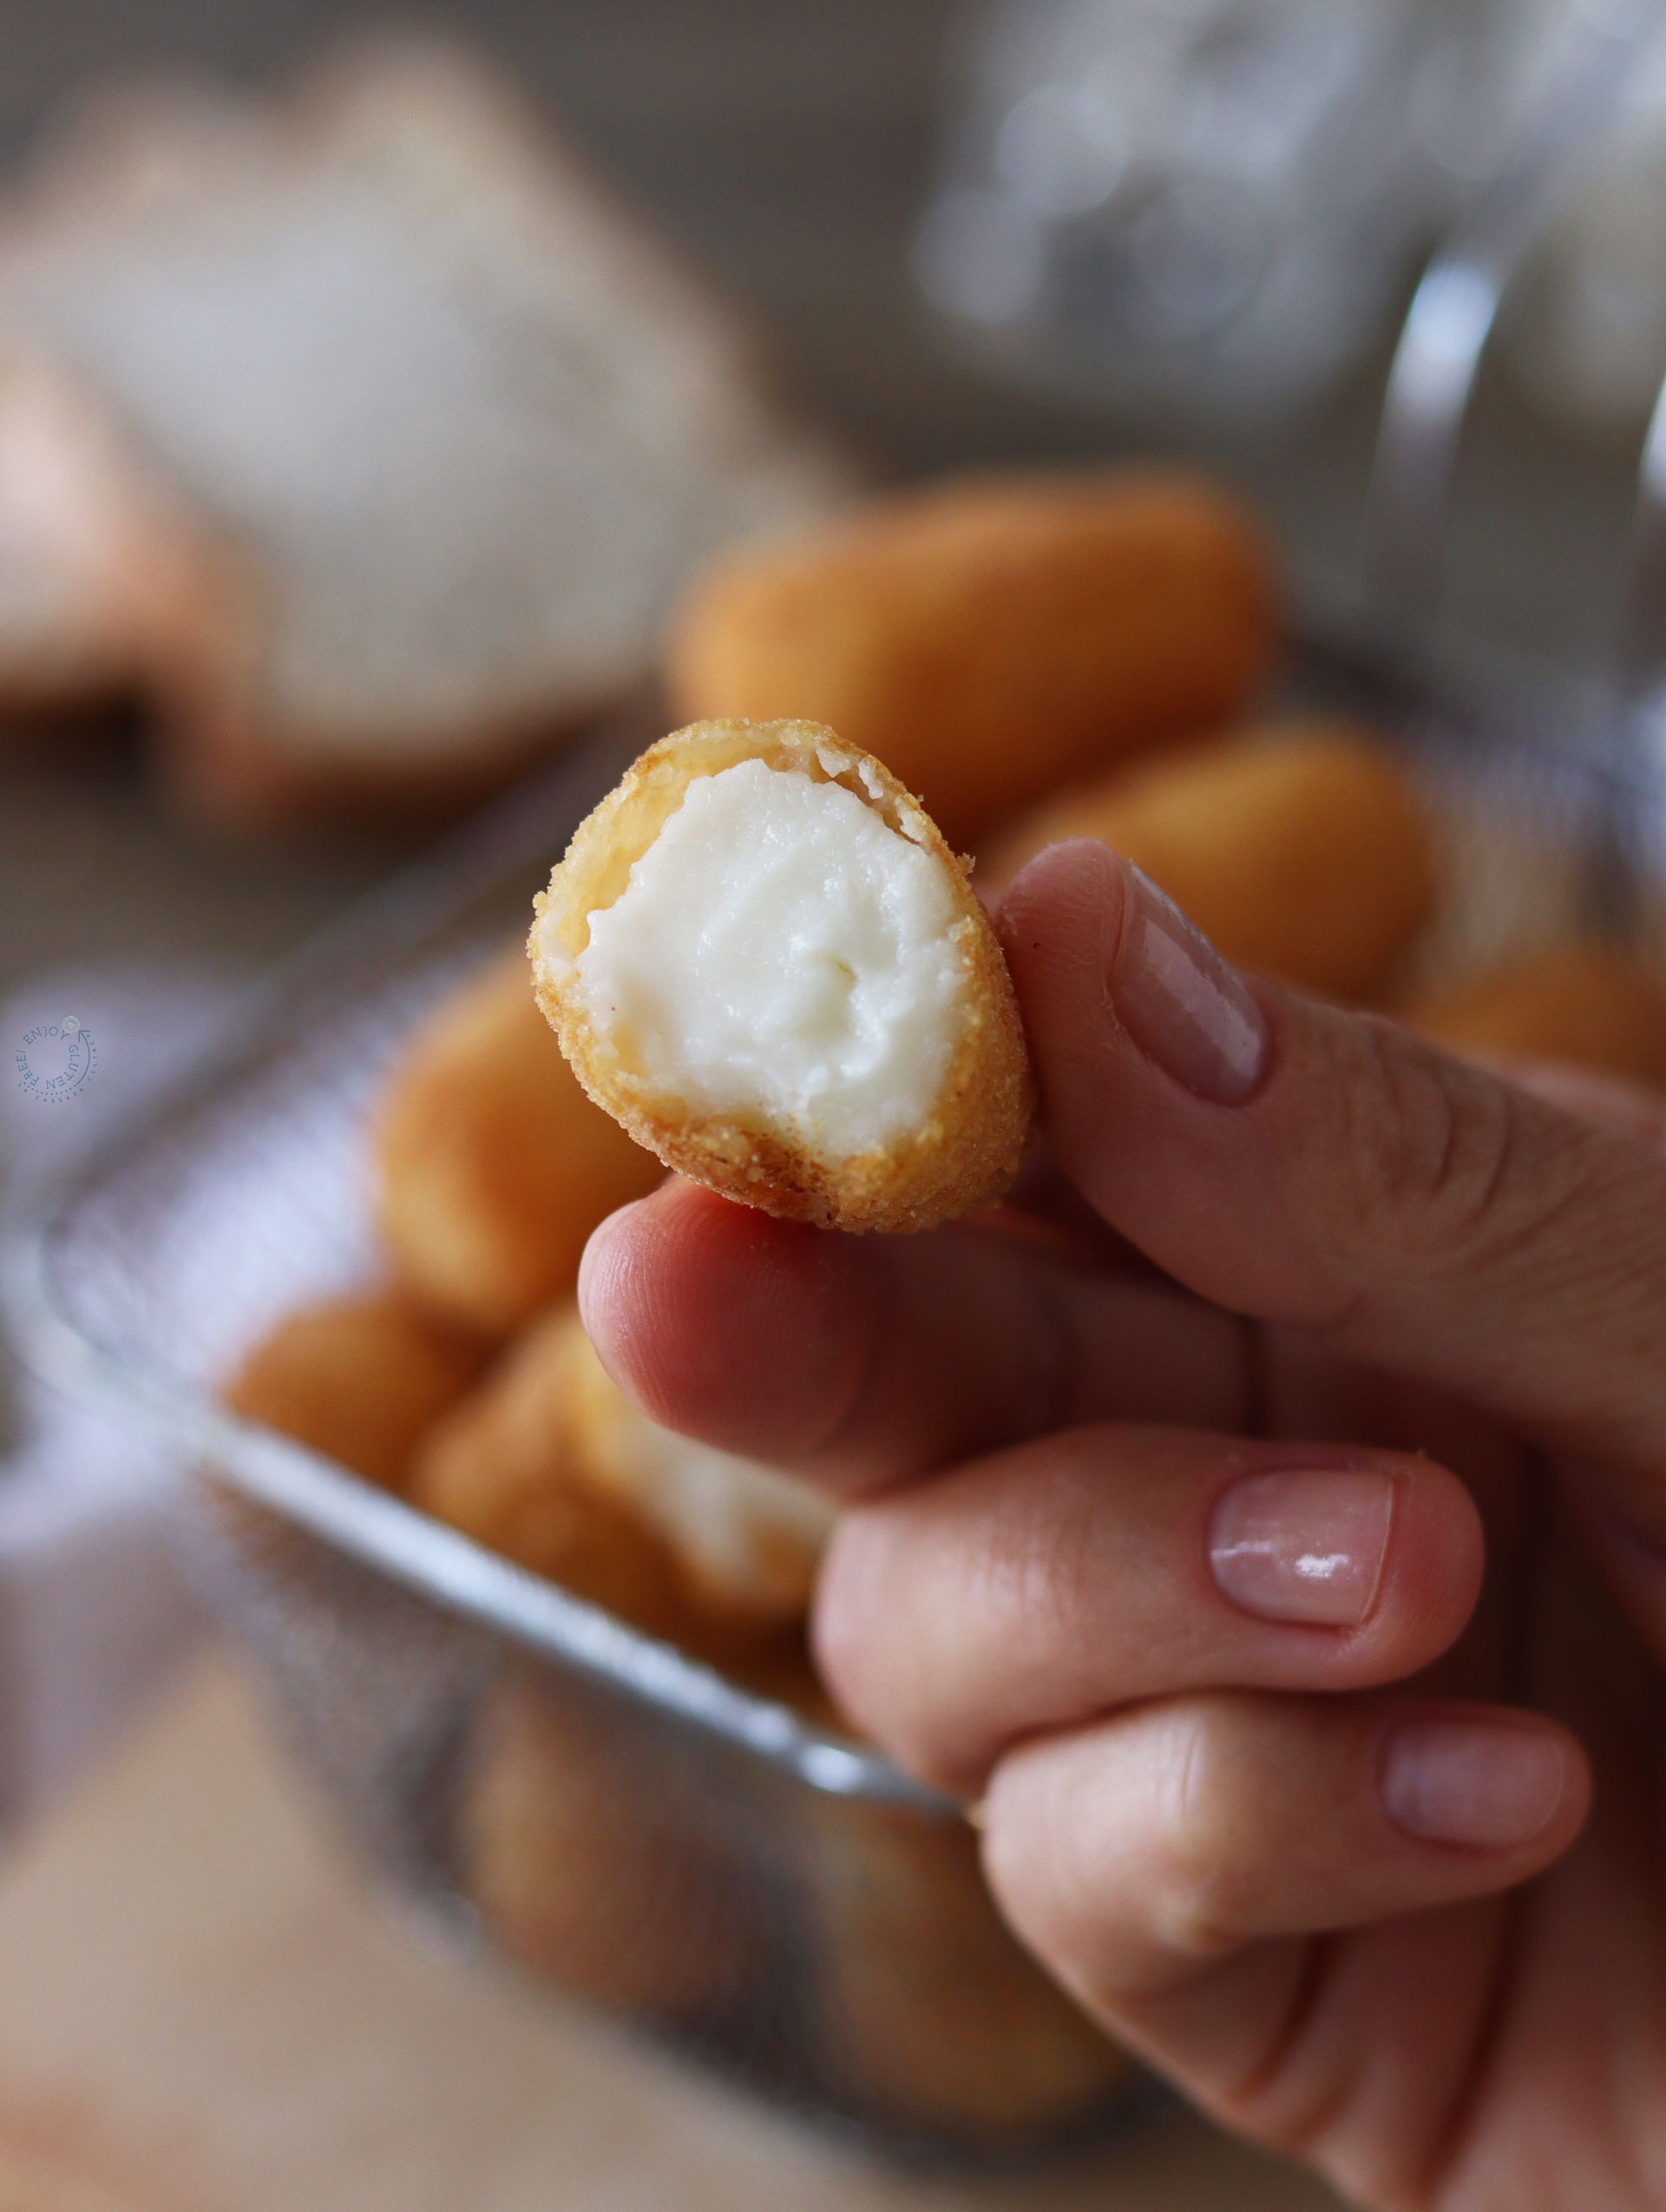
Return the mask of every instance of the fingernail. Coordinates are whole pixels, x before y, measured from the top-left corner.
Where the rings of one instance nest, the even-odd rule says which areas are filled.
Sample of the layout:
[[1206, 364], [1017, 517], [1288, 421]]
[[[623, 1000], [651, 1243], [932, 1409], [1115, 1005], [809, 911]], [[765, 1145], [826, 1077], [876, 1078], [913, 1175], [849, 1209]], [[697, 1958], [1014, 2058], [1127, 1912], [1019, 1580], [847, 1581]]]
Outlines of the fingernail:
[[1425, 1719], [1402, 1723], [1387, 1739], [1381, 1768], [1381, 1793], [1385, 1812], [1399, 1828], [1419, 1840], [1479, 1848], [1519, 1848], [1540, 1834], [1554, 1817], [1567, 1787], [1566, 1756], [1560, 1742], [1536, 1730], [1466, 1719]]
[[1304, 1469], [1266, 1473], [1243, 1478], [1225, 1492], [1216, 1506], [1208, 1539], [1210, 1564], [1217, 1585], [1230, 1602], [1256, 1617], [1280, 1622], [1353, 1627], [1368, 1618], [1380, 1585], [1392, 1526], [1394, 1487], [1392, 1477], [1380, 1472]]
[[1224, 1105], [1243, 1103], [1257, 1089], [1266, 1070], [1271, 1040], [1264, 1017], [1246, 984], [1165, 895], [1137, 868], [1129, 865], [1130, 904], [1110, 982], [1117, 1015], [1135, 1044], [1169, 1074], [1204, 1100]]

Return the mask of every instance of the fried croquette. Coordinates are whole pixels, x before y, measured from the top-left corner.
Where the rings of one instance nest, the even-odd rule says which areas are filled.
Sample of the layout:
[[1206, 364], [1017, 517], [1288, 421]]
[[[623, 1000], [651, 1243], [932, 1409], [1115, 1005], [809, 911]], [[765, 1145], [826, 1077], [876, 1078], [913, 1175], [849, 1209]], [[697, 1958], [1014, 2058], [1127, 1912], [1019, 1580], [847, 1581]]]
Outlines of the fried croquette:
[[1666, 992], [1633, 958], [1599, 945], [1567, 942], [1530, 954], [1455, 987], [1426, 994], [1405, 1006], [1400, 1015], [1409, 1027], [1460, 1053], [1564, 1061], [1666, 1089]]
[[794, 1479], [677, 1436], [641, 1415], [606, 1374], [570, 1304], [533, 1324], [476, 1391], [433, 1430], [418, 1454], [410, 1488], [412, 1502], [494, 1549], [704, 1660], [729, 1661], [754, 1644], [798, 1642], [821, 1552], [832, 1526], [833, 1507], [817, 1493]]
[[457, 1840], [462, 1886], [498, 1942], [525, 1963], [585, 1999], [660, 2023], [692, 2024], [731, 2002], [762, 1970], [762, 1926], [716, 1841], [703, 1837], [697, 1776], [687, 1772], [662, 1738], [646, 1746], [597, 1691], [516, 1670], [495, 1687], [480, 1722], [458, 1813]]
[[662, 1178], [663, 1168], [583, 1094], [534, 1003], [525, 957], [518, 947], [437, 1010], [418, 1034], [385, 1093], [371, 1137], [380, 1225], [399, 1272], [424, 1299], [479, 1329], [502, 1335], [574, 1288], [583, 1246], [591, 1230], [614, 1208], [650, 1191]]
[[925, 1230], [1000, 1195], [1020, 1166], [1035, 1095], [1013, 992], [997, 941], [959, 863], [930, 819], [887, 769], [816, 723], [693, 725], [651, 747], [578, 830], [536, 907], [530, 946], [538, 999], [586, 1091], [666, 1163], [729, 1197], [780, 1216], [851, 1231]]
[[231, 1410], [296, 1440], [375, 1483], [396, 1490], [403, 1486], [419, 1440], [474, 1385], [488, 1357], [488, 1347], [423, 1311], [402, 1293], [385, 1291], [322, 1302], [290, 1314], [248, 1353], [220, 1395]]
[[823, 1492], [777, 1470], [705, 1446], [664, 1428], [641, 1414], [610, 1377], [584, 1333], [575, 1308], [568, 1308], [541, 1332], [550, 1356], [562, 1362], [568, 1392], [567, 1435], [575, 1467], [590, 1487], [637, 1514], [671, 1546], [693, 1600], [726, 1622], [754, 1621], [762, 1626], [802, 1621], [808, 1611], [821, 1554], [832, 1531], [836, 1509]]
[[579, 1475], [571, 1377], [581, 1355], [561, 1313], [554, 1328], [536, 1324], [512, 1346], [482, 1385], [430, 1431], [415, 1457], [408, 1490], [410, 1503], [501, 1554], [653, 1634], [674, 1640], [689, 1628], [691, 1611], [670, 1546], [640, 1516]]
[[1276, 618], [1269, 562], [1253, 522], [1223, 492], [1186, 474], [1131, 470], [1078, 476], [978, 476], [896, 496], [793, 546], [731, 556], [698, 583], [675, 622], [666, 676], [672, 712], [692, 719], [813, 718], [884, 763], [957, 844], [972, 841], [1047, 790], [1103, 761], [1217, 725], [1243, 709], [1265, 679], [1275, 656]]
[[859, 1805], [826, 1808], [811, 1842], [811, 1900], [818, 1936], [816, 1989], [823, 2041], [849, 2092], [894, 2121], [990, 2137], [1086, 2115], [1129, 2075], [1130, 2062], [1045, 1975], [1001, 1922], [982, 1877], [970, 1828], [931, 1828]]
[[1437, 876], [1429, 818], [1405, 775], [1381, 744], [1346, 723], [1310, 719], [1249, 727], [1179, 758], [1125, 771], [1060, 795], [1005, 834], [986, 856], [981, 882], [998, 889], [1046, 845], [1072, 837], [1095, 837], [1128, 857], [1181, 906], [1230, 961], [1295, 986], [1348, 999], [1366, 999], [1377, 990], [1433, 910]]

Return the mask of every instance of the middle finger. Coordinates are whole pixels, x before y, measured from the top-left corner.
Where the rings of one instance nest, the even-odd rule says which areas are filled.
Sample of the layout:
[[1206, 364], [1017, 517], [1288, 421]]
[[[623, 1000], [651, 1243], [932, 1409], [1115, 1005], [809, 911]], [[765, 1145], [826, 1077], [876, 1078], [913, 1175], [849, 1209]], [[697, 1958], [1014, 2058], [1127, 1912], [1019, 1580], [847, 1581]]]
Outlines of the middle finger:
[[908, 1768], [953, 1791], [974, 1795], [1001, 1752], [1016, 1739], [1150, 1697], [1216, 1688], [1349, 1691], [1405, 1678], [1436, 1659], [1461, 1635], [1479, 1593], [1485, 1545], [1471, 1494], [1453, 1474], [1420, 1456], [1338, 1447], [1251, 1441], [1165, 1428], [1086, 1428], [1004, 1453], [843, 1515], [823, 1572], [815, 1620], [818, 1660], [846, 1711]]

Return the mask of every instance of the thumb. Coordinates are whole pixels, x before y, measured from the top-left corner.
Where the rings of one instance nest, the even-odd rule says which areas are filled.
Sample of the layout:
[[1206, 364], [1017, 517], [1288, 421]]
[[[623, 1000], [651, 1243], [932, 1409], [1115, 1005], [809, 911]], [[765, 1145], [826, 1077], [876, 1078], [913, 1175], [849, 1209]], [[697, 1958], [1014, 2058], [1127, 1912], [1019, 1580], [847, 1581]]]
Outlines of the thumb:
[[1438, 1382], [1505, 1416], [1539, 1441], [1613, 1469], [1654, 1537], [1666, 1530], [1666, 1160], [1653, 1147], [1564, 1112], [1489, 1072], [1447, 1056], [1388, 1021], [1308, 1001], [1232, 970], [1150, 881], [1105, 847], [1083, 839], [1048, 849], [1019, 874], [998, 917], [1040, 1085], [1044, 1123], [1059, 1163], [1105, 1219], [1196, 1293], [1241, 1314], [1309, 1329], [1343, 1354]]

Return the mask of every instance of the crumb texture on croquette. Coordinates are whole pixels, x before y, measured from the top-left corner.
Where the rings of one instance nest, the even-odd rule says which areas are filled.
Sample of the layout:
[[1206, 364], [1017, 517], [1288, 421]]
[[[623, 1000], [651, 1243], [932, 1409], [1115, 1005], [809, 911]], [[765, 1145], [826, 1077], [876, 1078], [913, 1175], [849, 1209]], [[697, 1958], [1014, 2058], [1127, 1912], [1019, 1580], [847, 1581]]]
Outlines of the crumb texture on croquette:
[[813, 718], [887, 764], [954, 841], [986, 838], [1003, 819], [1065, 781], [1131, 752], [1158, 749], [1239, 713], [1264, 680], [1277, 653], [1276, 601], [1269, 553], [1250, 516], [1215, 485], [1180, 470], [1119, 469], [1071, 474], [976, 475], [901, 491], [790, 542], [741, 550], [718, 561], [698, 581], [672, 627], [666, 673], [674, 712], [686, 718]]
[[1406, 1024], [1459, 1053], [1565, 1062], [1666, 1089], [1666, 999], [1656, 979], [1634, 954], [1612, 945], [1568, 941], [1549, 944], [1416, 997], [1399, 1009]]
[[983, 883], [999, 889], [1047, 844], [1078, 837], [1097, 839], [1126, 857], [1179, 905], [1230, 960], [1295, 987], [1367, 1001], [1376, 996], [1435, 909], [1436, 864], [1429, 813], [1405, 766], [1373, 732], [1331, 716], [1302, 716], [1245, 725], [1171, 758], [1121, 769], [1062, 791], [1010, 827], [981, 855]]
[[546, 1340], [560, 1348], [565, 1359], [569, 1465], [596, 1491], [633, 1512], [671, 1546], [692, 1601], [731, 1625], [744, 1623], [769, 1625], [800, 1621], [808, 1611], [820, 1558], [834, 1526], [836, 1508], [824, 1493], [786, 1472], [727, 1453], [660, 1426], [640, 1412], [607, 1372], [587, 1338], [575, 1308], [568, 1308], [565, 1320], [545, 1323]]
[[403, 1487], [423, 1435], [473, 1386], [489, 1356], [486, 1344], [419, 1307], [401, 1290], [383, 1290], [312, 1303], [285, 1316], [249, 1350], [221, 1388], [221, 1401], [236, 1414], [295, 1440], [371, 1481], [395, 1490]]
[[574, 1290], [585, 1241], [600, 1221], [617, 1207], [647, 1194], [663, 1178], [663, 1169], [584, 1094], [533, 999], [524, 946], [517, 942], [448, 997], [419, 1027], [387, 1082], [371, 1123], [371, 1159], [380, 1230], [400, 1277], [423, 1301], [475, 1329], [501, 1337]]
[[1033, 1089], [1015, 1001], [999, 946], [959, 862], [918, 803], [884, 766], [815, 723], [693, 725], [651, 748], [579, 830], [538, 906], [530, 945], [538, 998], [584, 1088], [661, 1159], [730, 1196], [780, 1215], [855, 1230], [924, 1229], [999, 1196], [1017, 1170], [1033, 1113]]
[[640, 1412], [603, 1369], [571, 1303], [553, 1309], [526, 1329], [488, 1376], [425, 1436], [410, 1474], [411, 1501], [462, 1532], [653, 1632], [704, 1650], [712, 1635], [751, 1641], [803, 1621], [835, 1509], [820, 1493], [783, 1472], [725, 1454], [661, 1428]]

